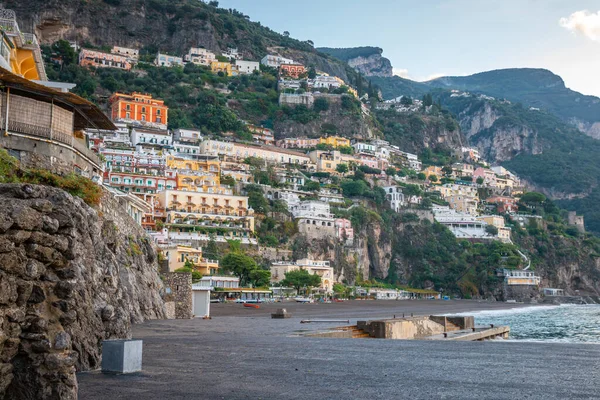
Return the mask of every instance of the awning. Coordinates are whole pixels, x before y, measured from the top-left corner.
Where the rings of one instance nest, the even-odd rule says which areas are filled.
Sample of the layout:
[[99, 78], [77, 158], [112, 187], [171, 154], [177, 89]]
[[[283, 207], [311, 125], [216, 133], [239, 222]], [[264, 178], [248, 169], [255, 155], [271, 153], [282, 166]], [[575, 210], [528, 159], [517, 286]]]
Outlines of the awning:
[[53, 100], [56, 105], [74, 110], [74, 129], [79, 130], [87, 128], [91, 128], [109, 130], [115, 130], [117, 129], [110, 119], [93, 103], [81, 97], [69, 92], [61, 92], [34, 82], [19, 76], [5, 69], [0, 67], [0, 80], [3, 86], [8, 87], [12, 90], [20, 91], [28, 94], [28, 97], [35, 97], [38, 101], [50, 102]]

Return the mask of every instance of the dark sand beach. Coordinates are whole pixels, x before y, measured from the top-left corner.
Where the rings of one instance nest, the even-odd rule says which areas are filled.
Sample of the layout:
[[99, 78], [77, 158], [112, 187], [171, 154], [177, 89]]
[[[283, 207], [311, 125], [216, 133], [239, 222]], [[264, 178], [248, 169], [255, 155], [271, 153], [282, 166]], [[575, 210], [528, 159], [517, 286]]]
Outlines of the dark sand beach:
[[[395, 398], [432, 399], [444, 398], [451, 399], [594, 399], [600, 391], [600, 346], [584, 344], [530, 343], [505, 341], [469, 342], [407, 341], [371, 339], [337, 339], [304, 337], [299, 334], [341, 324], [300, 324], [301, 319], [369, 319], [408, 315], [442, 314], [523, 307], [519, 304], [467, 301], [353, 301], [333, 304], [313, 304], [281, 303], [261, 305], [261, 309], [248, 309], [239, 304], [212, 304], [212, 319], [150, 321], [134, 327], [134, 338], [144, 339], [143, 373], [117, 376], [93, 372], [78, 374], [80, 399], [390, 399]], [[283, 306], [292, 314], [292, 318], [283, 320], [271, 319], [270, 313]]]

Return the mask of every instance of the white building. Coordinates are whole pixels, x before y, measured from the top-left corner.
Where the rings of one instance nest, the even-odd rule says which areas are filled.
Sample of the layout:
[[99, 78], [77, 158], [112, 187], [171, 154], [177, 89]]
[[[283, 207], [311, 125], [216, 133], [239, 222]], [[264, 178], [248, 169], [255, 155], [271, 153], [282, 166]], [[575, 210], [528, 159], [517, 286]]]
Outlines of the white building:
[[333, 89], [338, 88], [344, 84], [342, 80], [336, 77], [323, 75], [320, 75], [315, 77], [312, 84], [315, 89], [322, 88]]
[[226, 51], [222, 52], [222, 55], [226, 57], [231, 59], [232, 58], [237, 60], [241, 60], [242, 59], [242, 55], [238, 50], [237, 48], [228, 48]]
[[204, 48], [196, 48], [192, 47], [184, 57], [185, 62], [190, 62], [197, 65], [210, 66], [211, 62], [216, 59], [216, 55], [210, 51]]
[[475, 216], [464, 213], [458, 212], [446, 206], [434, 206], [432, 210], [436, 221], [445, 226], [459, 239], [496, 239], [496, 236], [490, 234], [486, 231], [487, 223], [483, 221], [479, 220]]
[[357, 142], [353, 144], [352, 145], [356, 153], [363, 153], [361, 152], [370, 153], [375, 153], [377, 149], [377, 146], [373, 144], [360, 142]]
[[197, 143], [202, 140], [202, 136], [200, 131], [198, 130], [186, 129], [180, 128], [173, 131], [173, 140], [181, 142]]
[[232, 289], [239, 288], [239, 278], [232, 276], [214, 276], [203, 276], [199, 282], [196, 285], [200, 287], [211, 288], [211, 289], [218, 288], [223, 288]]
[[321, 201], [310, 200], [308, 201], [303, 201], [291, 207], [289, 210], [295, 218], [310, 218], [331, 219], [333, 222], [333, 215], [330, 211], [330, 207], [329, 203]]
[[152, 129], [140, 127], [133, 127], [131, 131], [131, 141], [133, 145], [138, 146], [153, 145], [157, 145], [160, 147], [172, 146], [172, 137], [168, 130], [164, 130]]
[[183, 60], [181, 57], [173, 56], [165, 54], [158, 53], [156, 58], [154, 62], [157, 66], [171, 67], [176, 65], [183, 66]]
[[409, 168], [414, 170], [417, 171], [421, 171], [422, 167], [422, 162], [420, 161], [419, 160], [417, 155], [415, 154], [404, 152], [400, 152], [401, 156], [405, 158]]
[[305, 154], [273, 146], [261, 145], [251, 145], [233, 142], [229, 142], [213, 140], [203, 140], [200, 145], [200, 150], [202, 154], [210, 154], [227, 156], [239, 159], [244, 159], [250, 157], [260, 158], [268, 162], [286, 164], [293, 164], [306, 165], [311, 163], [310, 158]]
[[173, 141], [172, 144], [171, 154], [192, 155], [199, 154], [199, 146], [196, 144], [192, 144], [188, 142]]
[[235, 61], [235, 65], [239, 74], [251, 74], [255, 71], [260, 71], [259, 62], [253, 61], [240, 60], [236, 59]]
[[280, 56], [274, 55], [267, 55], [261, 59], [261, 64], [262, 64], [269, 67], [278, 68], [283, 64], [292, 64], [296, 63], [293, 60], [285, 58]]
[[271, 281], [275, 283], [279, 282], [285, 279], [285, 273], [298, 270], [305, 270], [312, 274], [319, 275], [321, 278], [321, 284], [319, 288], [327, 293], [331, 293], [333, 290], [333, 284], [335, 284], [333, 267], [331, 267], [329, 261], [321, 261], [306, 259], [300, 259], [295, 262], [281, 261], [272, 263], [271, 270]]
[[390, 204], [390, 208], [396, 212], [400, 212], [398, 211], [405, 206], [405, 197], [402, 191], [401, 187], [393, 185], [395, 186], [384, 186], [383, 188], [386, 194], [386, 199]]

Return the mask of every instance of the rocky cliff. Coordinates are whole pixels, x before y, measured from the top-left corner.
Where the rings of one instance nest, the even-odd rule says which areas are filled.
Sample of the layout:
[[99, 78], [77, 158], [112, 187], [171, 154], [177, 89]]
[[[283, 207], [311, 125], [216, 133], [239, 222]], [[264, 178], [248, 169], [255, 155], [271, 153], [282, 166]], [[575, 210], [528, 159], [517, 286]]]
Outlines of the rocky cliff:
[[379, 137], [381, 133], [377, 128], [370, 115], [363, 112], [358, 102], [354, 102], [351, 109], [345, 109], [342, 104], [342, 99], [340, 96], [328, 95], [326, 98], [328, 102], [329, 106], [328, 110], [319, 112], [318, 117], [306, 123], [300, 123], [294, 120], [277, 120], [274, 125], [274, 129], [277, 134], [277, 139], [289, 137], [302, 137], [304, 136], [317, 138], [329, 134], [336, 134], [344, 137], [362, 139], [371, 139]]
[[162, 287], [157, 271], [157, 256], [153, 247], [140, 228], [108, 197], [104, 199], [101, 212], [93, 209], [80, 200], [61, 190], [45, 186], [22, 184], [1, 184], [0, 189], [0, 399], [77, 399], [77, 386], [75, 371], [99, 368], [101, 340], [131, 337], [131, 324], [147, 319], [164, 318], [164, 305], [159, 293]]
[[330, 55], [340, 60], [347, 62], [349, 66], [365, 76], [388, 77], [393, 77], [393, 69], [390, 60], [382, 56], [383, 49], [376, 47], [358, 47], [356, 48], [318, 48], [319, 51]]

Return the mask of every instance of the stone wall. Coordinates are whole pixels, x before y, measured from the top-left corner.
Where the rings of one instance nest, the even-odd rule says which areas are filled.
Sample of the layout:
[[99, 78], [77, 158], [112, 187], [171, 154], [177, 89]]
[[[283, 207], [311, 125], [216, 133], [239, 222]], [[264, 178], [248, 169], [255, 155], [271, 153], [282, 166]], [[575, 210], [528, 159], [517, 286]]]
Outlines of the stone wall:
[[183, 272], [169, 272], [160, 274], [165, 288], [165, 301], [167, 302], [169, 309], [173, 307], [170, 303], [174, 304], [174, 319], [188, 319], [193, 318], [192, 278], [192, 274]]
[[100, 174], [100, 170], [86, 158], [81, 156], [78, 152], [74, 151], [66, 145], [64, 146], [50, 142], [42, 138], [37, 139], [31, 139], [10, 134], [9, 136], [0, 135], [0, 147], [6, 148], [13, 156], [19, 160], [22, 167], [29, 168], [45, 169], [61, 175], [76, 172], [90, 178]]
[[21, 184], [1, 184], [0, 189], [0, 399], [75, 399], [77, 395], [76, 370], [99, 369], [101, 360], [101, 341], [108, 339], [131, 338], [131, 323], [138, 323], [147, 319], [164, 318], [165, 310], [161, 295], [162, 285], [157, 272], [156, 252], [142, 230], [125, 213], [115, 209], [111, 218], [86, 205], [82, 200], [58, 189], [44, 186]]

